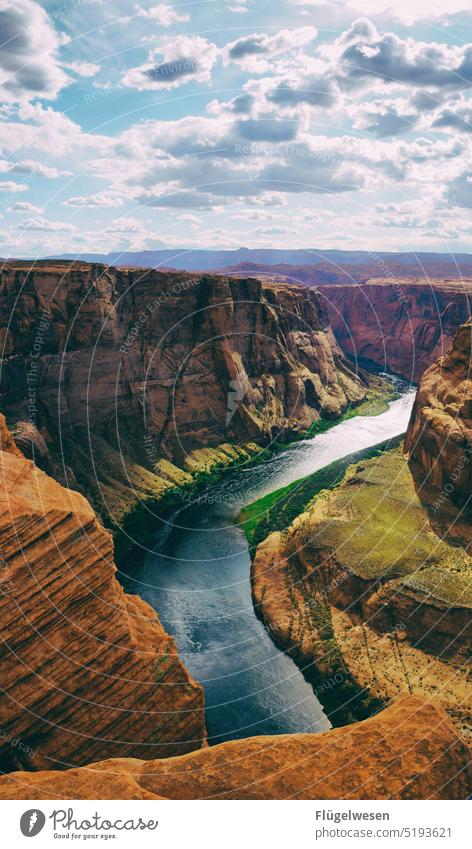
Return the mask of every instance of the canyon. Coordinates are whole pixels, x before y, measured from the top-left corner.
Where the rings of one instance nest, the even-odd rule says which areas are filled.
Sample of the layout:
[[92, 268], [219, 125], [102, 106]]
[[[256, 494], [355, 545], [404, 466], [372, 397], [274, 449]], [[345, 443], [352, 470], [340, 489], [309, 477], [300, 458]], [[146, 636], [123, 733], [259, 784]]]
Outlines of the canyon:
[[[320, 733], [254, 737], [207, 747], [202, 689], [186, 670], [154, 610], [139, 597], [125, 593], [116, 578], [112, 534], [105, 528], [143, 530], [125, 519], [164, 503], [226, 467], [255, 460], [265, 446], [301, 437], [321, 422], [333, 422], [379, 389], [374, 377], [353, 367], [340, 348], [350, 349], [334, 319], [337, 343], [329, 319], [332, 292], [344, 287], [323, 287], [326, 294], [284, 282], [47, 261], [32, 268], [19, 262], [4, 266], [1, 281], [2, 408], [0, 460], [3, 490], [0, 518], [2, 637], [2, 720], [0, 798], [298, 798], [465, 798], [470, 792], [469, 751], [472, 693], [466, 670], [471, 629], [471, 559], [464, 539], [436, 531], [432, 489], [420, 485], [426, 476], [439, 491], [448, 483], [470, 441], [470, 324], [460, 327], [451, 352], [424, 373], [405, 445], [408, 460], [398, 448], [350, 467], [340, 486], [317, 495], [287, 529], [270, 534], [257, 548], [252, 568], [253, 603], [275, 642], [291, 655], [315, 688], [328, 679], [337, 680], [334, 697], [344, 709], [342, 727]], [[407, 283], [409, 309], [417, 315], [412, 340], [425, 350], [413, 367], [416, 378], [447, 345], [467, 312], [467, 296], [456, 284], [444, 284], [436, 295], [443, 325], [431, 313], [430, 291]], [[404, 375], [407, 353], [404, 308], [388, 282], [365, 285], [389, 326], [388, 366]], [[372, 321], [355, 303], [361, 287], [351, 287], [353, 301], [342, 291], [345, 315], [364, 344], [362, 358], [382, 365], [382, 340], [373, 341]], [[447, 507], [460, 510], [460, 528], [468, 526], [462, 506], [470, 483], [468, 468], [461, 466], [456, 496]]]
[[20, 448], [48, 474], [86, 495], [105, 522], [115, 524], [142, 499], [160, 498], [166, 491], [192, 482], [192, 474], [247, 458], [272, 441], [293, 439], [321, 418], [335, 418], [366, 397], [370, 378], [359, 369], [356, 374], [336, 344], [320, 293], [286, 284], [270, 285], [260, 280], [125, 269], [79, 263], [42, 263], [31, 268], [25, 263], [6, 264], [1, 271], [0, 343], [2, 351], [0, 404]]
[[[126, 595], [116, 579], [111, 532], [104, 529], [86, 499], [78, 493], [63, 487], [21, 455], [3, 424], [0, 455], [1, 495], [0, 516], [0, 549], [2, 557], [0, 579], [0, 618], [2, 630], [0, 714], [3, 720], [0, 741], [0, 767], [4, 772], [13, 769], [49, 769], [80, 765], [96, 757], [124, 755], [150, 757], [184, 753], [203, 745], [206, 737], [202, 688], [192, 679], [180, 661], [173, 641], [165, 632], [153, 610], [138, 597]], [[21, 745], [9, 745], [13, 739]]]
[[382, 368], [395, 372], [416, 383], [427, 368], [450, 349], [458, 327], [469, 318], [472, 293], [472, 279], [393, 279], [391, 274], [388, 278], [374, 277], [359, 285], [328, 285], [321, 287], [336, 338], [343, 351], [355, 360], [368, 361]]
[[251, 572], [255, 605], [274, 638], [296, 661], [315, 685], [329, 676], [339, 676], [338, 695], [350, 692], [353, 706], [360, 697], [364, 705], [366, 693], [384, 703], [404, 691], [441, 702], [466, 740], [472, 737], [472, 689], [469, 673], [469, 654], [472, 631], [472, 559], [469, 552], [471, 522], [467, 507], [470, 496], [470, 409], [472, 386], [469, 375], [471, 348], [471, 321], [459, 328], [451, 350], [423, 374], [405, 441], [406, 457], [400, 448], [383, 452], [379, 457], [352, 465], [339, 485], [316, 496], [286, 530], [273, 532], [257, 548]]
[[469, 791], [468, 766], [469, 754], [447, 716], [438, 706], [415, 697], [404, 697], [376, 717], [355, 725], [319, 734], [288, 735], [257, 737], [222, 744], [187, 755], [159, 760], [149, 760], [117, 758], [62, 772], [13, 773], [0, 779], [0, 799], [90, 799], [327, 799], [464, 799]]
[[[448, 503], [461, 507], [461, 518], [466, 519], [470, 513], [470, 500], [472, 493], [472, 323], [469, 319], [458, 331], [451, 349], [425, 372], [420, 383], [405, 446], [410, 458], [410, 467], [417, 482], [420, 496], [431, 503], [433, 513], [446, 512]], [[470, 539], [462, 520], [463, 535]], [[451, 525], [458, 525], [458, 519], [456, 515]]]

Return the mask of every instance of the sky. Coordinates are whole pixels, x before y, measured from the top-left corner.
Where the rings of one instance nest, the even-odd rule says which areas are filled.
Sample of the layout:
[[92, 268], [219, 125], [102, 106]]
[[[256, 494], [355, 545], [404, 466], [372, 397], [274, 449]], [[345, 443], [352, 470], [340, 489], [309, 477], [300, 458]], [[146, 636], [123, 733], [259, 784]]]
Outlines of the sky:
[[472, 252], [472, 0], [206, 0], [186, 2], [103, 0], [0, 0], [0, 256], [40, 257], [53, 254], [157, 249], [261, 247]]

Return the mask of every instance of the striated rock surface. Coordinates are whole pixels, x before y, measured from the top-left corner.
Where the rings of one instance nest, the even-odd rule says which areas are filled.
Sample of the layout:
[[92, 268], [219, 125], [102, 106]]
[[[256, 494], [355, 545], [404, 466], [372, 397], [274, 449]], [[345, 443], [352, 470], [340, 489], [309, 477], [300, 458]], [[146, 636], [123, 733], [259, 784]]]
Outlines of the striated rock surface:
[[258, 737], [225, 743], [184, 756], [162, 760], [115, 759], [68, 771], [30, 774], [14, 773], [0, 779], [0, 798], [47, 799], [162, 799], [466, 799], [471, 789], [468, 751], [457, 735], [448, 717], [438, 705], [413, 697], [401, 699], [377, 716], [359, 724], [322, 733]]
[[[469, 517], [470, 525], [470, 501], [472, 494], [472, 321], [468, 321], [457, 332], [451, 349], [425, 372], [420, 383], [404, 447], [408, 454], [420, 497], [429, 505], [433, 519], [440, 520], [441, 514], [449, 518], [468, 539], [472, 539], [472, 528], [467, 532], [462, 519]], [[465, 511], [462, 518], [450, 515], [453, 504]]]
[[135, 269], [117, 269], [103, 265], [44, 261], [31, 268], [27, 263], [9, 263], [0, 272], [1, 407], [22, 451], [56, 479], [86, 493], [101, 516], [119, 517], [142, 498], [159, 496], [169, 487], [187, 482], [194, 452], [227, 446], [290, 438], [322, 417], [334, 418], [366, 396], [366, 377], [355, 376], [335, 342], [321, 297], [316, 291], [286, 284], [272, 284], [257, 280]]
[[154, 611], [138, 597], [126, 595], [116, 580], [111, 534], [102, 527], [88, 502], [80, 494], [65, 489], [30, 462], [11, 450], [11, 437], [2, 435], [0, 517], [0, 616], [2, 641], [0, 647], [0, 768], [5, 771], [20, 768], [38, 770], [81, 765], [97, 758], [128, 755], [147, 758], [181, 754], [200, 747], [205, 741], [203, 693], [179, 661], [174, 643], [163, 629]]
[[253, 593], [256, 607], [277, 642], [290, 652], [316, 690], [334, 725], [349, 721], [372, 711], [372, 698], [383, 702], [404, 691], [438, 699], [449, 711], [465, 734], [471, 731], [472, 684], [467, 676], [472, 629], [472, 559], [466, 551], [438, 536], [430, 525], [428, 512], [420, 502], [405, 460], [398, 448], [350, 468], [341, 486], [317, 495], [307, 509], [284, 533], [274, 532], [258, 547], [253, 565]]
[[448, 351], [458, 327], [471, 315], [472, 280], [396, 280], [392, 273], [389, 279], [372, 278], [366, 283], [359, 285], [347, 284], [343, 285], [323, 286], [322, 290], [336, 337], [344, 352], [357, 358], [368, 360], [417, 382], [427, 367]]

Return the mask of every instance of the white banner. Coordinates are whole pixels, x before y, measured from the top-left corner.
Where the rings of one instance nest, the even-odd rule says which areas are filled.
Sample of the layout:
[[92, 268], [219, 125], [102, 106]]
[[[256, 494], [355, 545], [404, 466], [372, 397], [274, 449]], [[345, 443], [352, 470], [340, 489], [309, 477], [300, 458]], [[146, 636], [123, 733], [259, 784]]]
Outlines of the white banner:
[[470, 809], [467, 802], [426, 801], [387, 802], [245, 801], [39, 801], [41, 802], [1, 801], [2, 845], [9, 848], [31, 846], [37, 849], [62, 845], [115, 846], [119, 849], [137, 849], [150, 846], [166, 849], [267, 849], [304, 849], [308, 847], [345, 848], [412, 847], [456, 847], [460, 849], [470, 844]]

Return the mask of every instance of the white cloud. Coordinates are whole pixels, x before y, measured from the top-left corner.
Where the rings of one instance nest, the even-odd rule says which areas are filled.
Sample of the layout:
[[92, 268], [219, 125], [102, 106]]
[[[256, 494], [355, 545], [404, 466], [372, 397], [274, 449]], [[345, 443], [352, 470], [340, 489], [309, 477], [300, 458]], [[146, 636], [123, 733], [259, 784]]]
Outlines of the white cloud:
[[111, 191], [102, 191], [89, 196], [74, 196], [62, 202], [64, 206], [83, 207], [107, 207], [112, 208], [120, 206], [124, 203], [123, 199], [117, 192]]
[[39, 216], [35, 218], [28, 219], [22, 222], [21, 226], [27, 230], [43, 232], [58, 232], [71, 233], [75, 232], [77, 228], [73, 225], [62, 221], [50, 221]]
[[219, 52], [217, 46], [198, 36], [179, 36], [175, 38], [168, 37], [161, 39], [159, 47], [149, 53], [147, 64], [128, 70], [122, 78], [122, 83], [127, 86], [143, 90], [158, 90], [175, 88], [190, 81], [199, 82], [209, 82], [211, 78], [211, 72]]
[[0, 0], [0, 39], [2, 43], [0, 54], [0, 95], [3, 101], [15, 102], [38, 98], [54, 99], [62, 88], [70, 81], [61, 67], [58, 56], [59, 47], [65, 42], [65, 38], [56, 32], [45, 10], [34, 0]]
[[167, 27], [171, 26], [173, 23], [188, 22], [190, 19], [190, 15], [178, 13], [169, 3], [160, 3], [148, 9], [145, 9], [141, 7], [137, 7], [137, 14], [141, 17], [154, 20], [162, 26]]
[[43, 213], [43, 208], [28, 202], [23, 202], [17, 201], [12, 206], [7, 209], [7, 212], [27, 212], [32, 214]]
[[45, 108], [42, 104], [32, 104], [28, 103], [15, 110], [10, 120], [0, 122], [0, 149], [18, 154], [20, 150], [29, 149], [41, 152], [49, 167], [56, 167], [52, 163], [62, 156], [80, 150], [88, 151], [94, 149], [105, 151], [112, 143], [110, 139], [97, 133], [91, 134], [82, 131], [81, 127], [66, 115], [49, 107]]
[[0, 181], [0, 191], [11, 192], [20, 192], [27, 191], [28, 187], [26, 184], [20, 184], [13, 181]]
[[84, 77], [93, 77], [100, 71], [101, 67], [100, 65], [95, 63], [82, 61], [75, 61], [67, 63], [66, 67], [73, 72], [78, 75]]
[[58, 168], [49, 166], [38, 161], [26, 160], [15, 162], [0, 161], [0, 172], [24, 176], [35, 176], [44, 177], [52, 179], [61, 176], [70, 176], [72, 172], [59, 170]]
[[292, 0], [293, 4], [303, 9], [316, 9], [330, 6], [332, 10], [349, 11], [355, 14], [364, 14], [372, 16], [385, 15], [409, 25], [417, 21], [443, 19], [460, 12], [471, 13], [469, 0]]
[[273, 70], [273, 63], [274, 57], [279, 57], [285, 54], [300, 50], [316, 39], [318, 32], [314, 26], [307, 26], [289, 29], [284, 29], [271, 36], [265, 33], [254, 33], [243, 36], [225, 46], [222, 52], [223, 61], [228, 65], [232, 62], [239, 64], [241, 68], [251, 73], [263, 73]]

